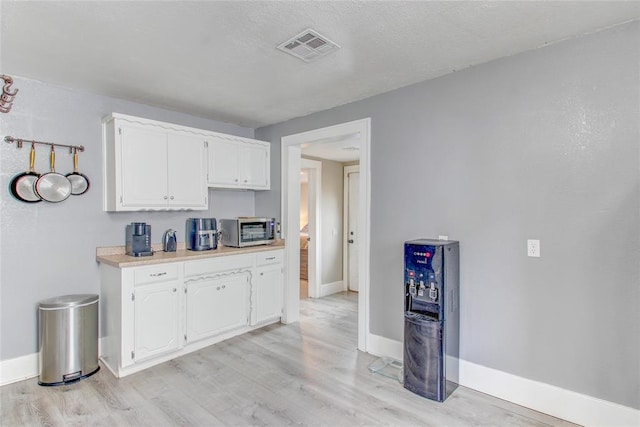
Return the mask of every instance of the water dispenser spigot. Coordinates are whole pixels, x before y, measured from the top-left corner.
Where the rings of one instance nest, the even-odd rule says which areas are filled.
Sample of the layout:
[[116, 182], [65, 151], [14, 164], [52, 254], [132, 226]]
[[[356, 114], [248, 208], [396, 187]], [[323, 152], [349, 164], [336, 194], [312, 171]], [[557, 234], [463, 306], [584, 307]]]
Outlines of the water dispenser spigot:
[[423, 281], [420, 281], [418, 288], [418, 296], [423, 297], [424, 297], [424, 294], [425, 286]]
[[431, 282], [429, 292], [429, 296], [432, 301], [436, 301], [438, 297], [438, 291], [436, 287], [434, 282]]
[[409, 281], [409, 292], [411, 296], [415, 296], [416, 294], [416, 289], [415, 282], [413, 278], [410, 278]]

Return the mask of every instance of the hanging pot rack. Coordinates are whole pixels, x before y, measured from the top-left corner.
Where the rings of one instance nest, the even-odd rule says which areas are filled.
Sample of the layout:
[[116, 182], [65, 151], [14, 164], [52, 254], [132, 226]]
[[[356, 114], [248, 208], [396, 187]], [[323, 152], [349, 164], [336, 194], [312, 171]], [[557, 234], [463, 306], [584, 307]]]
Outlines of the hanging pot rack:
[[73, 153], [74, 149], [84, 153], [85, 148], [81, 145], [71, 145], [56, 143], [39, 141], [29, 140], [17, 138], [10, 136], [5, 136], [4, 139], [5, 142], [10, 144], [12, 143], [16, 143], [18, 149], [22, 149], [23, 143], [45, 145], [53, 147], [65, 147], [69, 148], [69, 153]]

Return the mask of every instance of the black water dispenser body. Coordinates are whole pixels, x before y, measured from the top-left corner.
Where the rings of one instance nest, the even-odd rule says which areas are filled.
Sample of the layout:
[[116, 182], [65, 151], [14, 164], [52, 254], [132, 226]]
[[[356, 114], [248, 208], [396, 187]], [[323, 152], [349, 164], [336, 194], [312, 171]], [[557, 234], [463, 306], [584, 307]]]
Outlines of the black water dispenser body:
[[404, 367], [404, 387], [417, 394], [435, 401], [442, 402], [458, 387], [459, 378], [459, 243], [455, 241], [421, 239], [404, 242], [404, 290], [405, 294], [403, 363]]

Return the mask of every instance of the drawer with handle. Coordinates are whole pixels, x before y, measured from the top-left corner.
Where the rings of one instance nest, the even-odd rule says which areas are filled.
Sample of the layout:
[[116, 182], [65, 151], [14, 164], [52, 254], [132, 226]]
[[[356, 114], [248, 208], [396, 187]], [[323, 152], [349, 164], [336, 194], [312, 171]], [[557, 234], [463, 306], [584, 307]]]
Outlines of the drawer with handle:
[[137, 285], [169, 281], [178, 279], [178, 264], [174, 263], [172, 264], [165, 264], [146, 267], [139, 267], [134, 270], [134, 285]]
[[282, 263], [283, 259], [283, 252], [284, 251], [280, 250], [275, 251], [263, 252], [256, 254], [256, 266], [271, 264]]

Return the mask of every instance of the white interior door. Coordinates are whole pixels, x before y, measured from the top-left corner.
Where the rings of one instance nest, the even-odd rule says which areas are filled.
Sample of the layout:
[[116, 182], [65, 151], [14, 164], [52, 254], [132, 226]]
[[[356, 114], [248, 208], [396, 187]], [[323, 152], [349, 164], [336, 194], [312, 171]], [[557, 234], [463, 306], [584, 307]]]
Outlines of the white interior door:
[[359, 172], [353, 172], [348, 174], [348, 222], [347, 226], [348, 274], [348, 289], [352, 291], [359, 291], [359, 269], [358, 256], [359, 237], [358, 228], [359, 206], [359, 184], [360, 176]]

